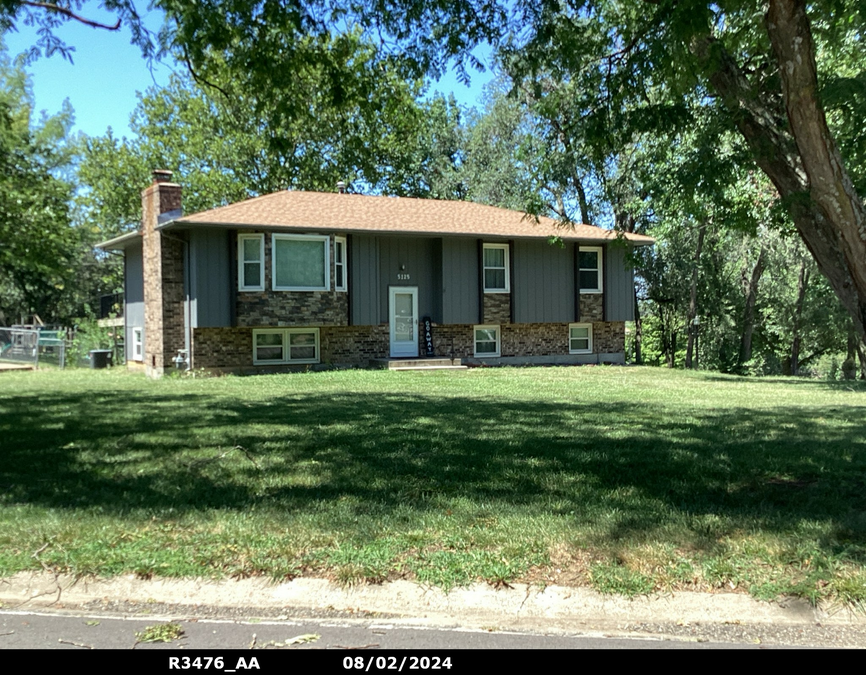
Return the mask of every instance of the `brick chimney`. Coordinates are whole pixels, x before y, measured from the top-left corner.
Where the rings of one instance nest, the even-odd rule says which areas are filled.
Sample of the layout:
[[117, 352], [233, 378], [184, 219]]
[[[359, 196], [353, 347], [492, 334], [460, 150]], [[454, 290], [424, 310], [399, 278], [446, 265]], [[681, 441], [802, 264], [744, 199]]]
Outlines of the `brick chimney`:
[[179, 349], [185, 348], [185, 334], [184, 243], [175, 235], [158, 230], [156, 225], [181, 215], [181, 186], [171, 182], [172, 172], [165, 170], [153, 170], [153, 183], [142, 192], [142, 224], [145, 324], [144, 360], [148, 377], [160, 377], [167, 368], [173, 368], [173, 360]]

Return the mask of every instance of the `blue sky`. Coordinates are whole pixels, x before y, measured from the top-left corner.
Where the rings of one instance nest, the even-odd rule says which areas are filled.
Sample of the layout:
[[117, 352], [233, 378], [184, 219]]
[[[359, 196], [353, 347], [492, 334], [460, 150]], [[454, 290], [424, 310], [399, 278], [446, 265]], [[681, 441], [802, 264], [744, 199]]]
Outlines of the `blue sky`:
[[[116, 136], [130, 136], [129, 117], [137, 102], [136, 94], [155, 84], [166, 84], [173, 68], [182, 68], [177, 64], [153, 63], [150, 68], [138, 48], [130, 44], [131, 34], [125, 29], [116, 32], [94, 29], [73, 21], [55, 31], [58, 37], [75, 48], [72, 64], [57, 55], [48, 58], [42, 57], [29, 66], [37, 112], [44, 110], [51, 114], [60, 110], [63, 101], [68, 98], [75, 112], [76, 122], [75, 130], [94, 136], [103, 135], [110, 125]], [[460, 105], [471, 106], [479, 104], [482, 87], [491, 78], [489, 69], [486, 73], [472, 73], [471, 88], [461, 84], [452, 73], [433, 83], [433, 89], [446, 93], [453, 92]], [[8, 32], [2, 36], [10, 56], [14, 56], [36, 42], [36, 32], [32, 27], [19, 26], [19, 32]], [[162, 20], [158, 12], [151, 12], [146, 20], [151, 30], [157, 30]], [[97, 14], [87, 18], [110, 20]]]

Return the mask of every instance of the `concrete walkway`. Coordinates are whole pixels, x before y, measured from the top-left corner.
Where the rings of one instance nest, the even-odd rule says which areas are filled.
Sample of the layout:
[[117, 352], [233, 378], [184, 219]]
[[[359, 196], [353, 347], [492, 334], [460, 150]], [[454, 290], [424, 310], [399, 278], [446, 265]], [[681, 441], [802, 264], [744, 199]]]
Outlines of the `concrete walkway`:
[[675, 639], [866, 647], [866, 616], [841, 608], [815, 608], [800, 600], [767, 603], [739, 593], [680, 593], [630, 599], [600, 594], [590, 589], [552, 586], [544, 588], [521, 585], [499, 589], [483, 584], [445, 591], [404, 581], [344, 588], [321, 579], [297, 579], [279, 584], [260, 579], [216, 581], [196, 580], [143, 580], [132, 577], [109, 579], [76, 579], [45, 573], [23, 573], [0, 581], [0, 602], [3, 610], [100, 611], [129, 616], [139, 615], [190, 616], [244, 620], [251, 618], [329, 618], [360, 621], [385, 620], [394, 625], [517, 631], [551, 634], [653, 635]]

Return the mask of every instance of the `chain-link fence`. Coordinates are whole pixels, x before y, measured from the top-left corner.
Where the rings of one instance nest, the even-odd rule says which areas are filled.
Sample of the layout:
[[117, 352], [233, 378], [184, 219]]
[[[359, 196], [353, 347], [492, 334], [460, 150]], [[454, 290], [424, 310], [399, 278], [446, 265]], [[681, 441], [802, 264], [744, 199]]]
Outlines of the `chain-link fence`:
[[67, 341], [66, 330], [49, 330], [27, 327], [0, 327], [0, 362], [26, 365], [36, 368], [40, 365], [51, 365], [61, 368], [66, 367]]
[[38, 345], [39, 339], [39, 331], [32, 329], [0, 327], [0, 362], [15, 363], [38, 367], [39, 351]]
[[61, 368], [66, 367], [67, 339], [67, 334], [66, 330], [47, 330], [43, 329], [39, 331], [38, 346], [38, 364], [45, 365], [49, 364]]

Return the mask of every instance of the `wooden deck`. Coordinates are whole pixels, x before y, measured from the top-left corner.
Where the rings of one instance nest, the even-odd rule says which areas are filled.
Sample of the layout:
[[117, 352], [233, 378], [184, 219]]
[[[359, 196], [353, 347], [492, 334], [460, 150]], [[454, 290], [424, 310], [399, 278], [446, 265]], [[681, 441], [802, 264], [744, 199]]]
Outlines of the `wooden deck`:
[[24, 364], [4, 362], [0, 362], [0, 372], [9, 371], [32, 370], [34, 369], [33, 365], [28, 364]]

